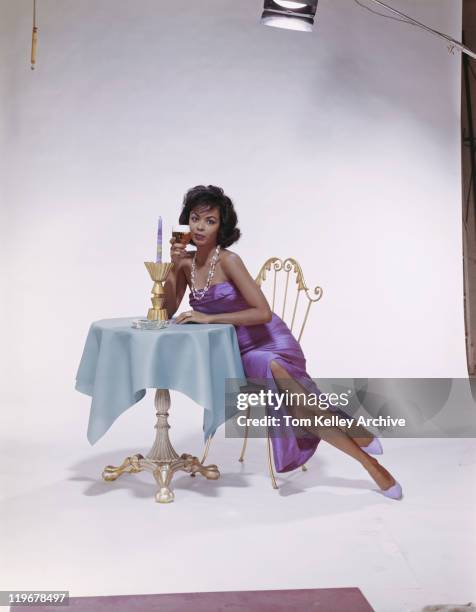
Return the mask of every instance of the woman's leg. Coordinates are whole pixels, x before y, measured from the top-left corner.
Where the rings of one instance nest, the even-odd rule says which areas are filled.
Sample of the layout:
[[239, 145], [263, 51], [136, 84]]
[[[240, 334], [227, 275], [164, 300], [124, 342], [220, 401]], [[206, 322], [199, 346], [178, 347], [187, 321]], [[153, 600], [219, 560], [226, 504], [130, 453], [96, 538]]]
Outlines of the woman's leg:
[[[348, 436], [352, 438], [359, 447], [365, 447], [369, 445], [375, 436], [363, 426], [352, 423], [349, 427], [340, 427]], [[273, 360], [271, 363], [271, 369], [275, 378], [280, 375], [284, 378], [288, 379], [295, 389], [296, 394], [297, 393], [309, 392], [292, 378], [286, 369], [282, 367], [279, 363]]]
[[[377, 460], [366, 453], [360, 447], [346, 432], [338, 427], [315, 425], [303, 425], [306, 430], [324, 440], [355, 459], [363, 466], [381, 489], [386, 490], [395, 484], [395, 480], [387, 470], [379, 464]], [[276, 361], [272, 360], [270, 365], [273, 377], [280, 391], [303, 394], [307, 396], [309, 392], [302, 386]], [[310, 419], [313, 423], [316, 412], [299, 400], [287, 405], [293, 416], [302, 419]]]

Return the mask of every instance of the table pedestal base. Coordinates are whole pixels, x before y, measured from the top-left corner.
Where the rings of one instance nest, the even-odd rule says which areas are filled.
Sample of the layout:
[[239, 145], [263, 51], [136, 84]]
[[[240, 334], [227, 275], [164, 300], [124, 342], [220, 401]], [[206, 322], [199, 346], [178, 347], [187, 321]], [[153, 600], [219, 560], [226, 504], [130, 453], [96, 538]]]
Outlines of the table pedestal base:
[[208, 479], [216, 480], [221, 475], [216, 465], [203, 465], [198, 458], [189, 454], [178, 455], [170, 442], [168, 431], [170, 427], [168, 423], [168, 411], [170, 407], [170, 395], [168, 389], [156, 389], [155, 404], [157, 418], [156, 429], [156, 437], [153, 447], [145, 458], [139, 453], [126, 458], [120, 466], [106, 466], [102, 474], [103, 479], [107, 481], [116, 480], [122, 473], [136, 473], [144, 470], [151, 471], [159, 486], [155, 499], [158, 503], [168, 503], [174, 500], [174, 493], [170, 487], [171, 480], [177, 471], [184, 471], [193, 475], [198, 472]]

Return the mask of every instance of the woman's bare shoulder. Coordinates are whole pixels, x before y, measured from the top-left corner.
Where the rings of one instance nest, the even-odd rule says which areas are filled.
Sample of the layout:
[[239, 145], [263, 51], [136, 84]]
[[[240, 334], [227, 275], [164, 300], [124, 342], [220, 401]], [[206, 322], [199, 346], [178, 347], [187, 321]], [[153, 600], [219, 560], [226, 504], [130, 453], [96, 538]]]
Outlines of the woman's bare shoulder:
[[240, 256], [236, 253], [227, 249], [222, 249], [220, 250], [220, 254], [223, 259], [223, 261], [230, 261], [232, 262], [241, 260]]
[[224, 255], [221, 263], [224, 270], [227, 275], [231, 275], [234, 273], [242, 273], [247, 271], [247, 267], [241, 258], [238, 254], [232, 251], [226, 250], [221, 251]]

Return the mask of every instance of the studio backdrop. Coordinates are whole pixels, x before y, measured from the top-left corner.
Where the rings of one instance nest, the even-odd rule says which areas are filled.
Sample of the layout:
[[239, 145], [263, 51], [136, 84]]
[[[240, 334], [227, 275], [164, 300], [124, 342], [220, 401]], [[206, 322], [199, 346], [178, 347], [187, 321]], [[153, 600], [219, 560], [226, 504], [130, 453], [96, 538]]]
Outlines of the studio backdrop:
[[[21, 406], [32, 424], [69, 420], [76, 371], [90, 322], [105, 318], [146, 315], [152, 284], [143, 263], [154, 258], [157, 217], [163, 216], [165, 243], [179, 216], [184, 191], [197, 184], [221, 185], [235, 202], [243, 237], [233, 246], [254, 276], [266, 258], [293, 256], [301, 263], [307, 284], [322, 286], [324, 295], [312, 311], [303, 344], [311, 377], [466, 376], [463, 304], [460, 151], [460, 54], [449, 54], [444, 42], [416, 27], [377, 16], [351, 0], [320, 0], [313, 33], [303, 33], [266, 27], [259, 23], [263, 3], [257, 0], [195, 0], [189, 3], [160, 0], [41, 0], [38, 4], [39, 43], [36, 71], [29, 66], [32, 7], [31, 0], [0, 0], [1, 98], [2, 263], [5, 295], [2, 328], [4, 422], [15, 424]], [[456, 38], [461, 38], [461, 0], [393, 0], [392, 6]], [[88, 399], [79, 397], [84, 404], [84, 436], [86, 428]]]

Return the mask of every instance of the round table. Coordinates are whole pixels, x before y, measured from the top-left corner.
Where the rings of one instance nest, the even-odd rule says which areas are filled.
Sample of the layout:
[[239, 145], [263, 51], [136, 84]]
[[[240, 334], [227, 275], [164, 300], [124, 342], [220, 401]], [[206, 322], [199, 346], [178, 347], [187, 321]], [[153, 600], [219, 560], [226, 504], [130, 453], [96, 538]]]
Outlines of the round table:
[[237, 391], [246, 383], [235, 328], [229, 324], [175, 324], [173, 319], [167, 327], [159, 330], [136, 329], [132, 327], [133, 317], [95, 321], [90, 327], [76, 378], [76, 389], [92, 397], [87, 436], [91, 444], [95, 443], [124, 411], [144, 397], [147, 388], [156, 388], [155, 405], [157, 418], [155, 442], [146, 457], [138, 453], [125, 458], [120, 466], [107, 465], [103, 472], [104, 480], [116, 480], [123, 472], [136, 473], [145, 469], [152, 472], [159, 486], [155, 499], [162, 503], [173, 501], [174, 495], [170, 485], [174, 474], [181, 470], [194, 474], [198, 472], [209, 479], [217, 479], [220, 475], [216, 465], [205, 466], [198, 458], [186, 453], [178, 456], [169, 439], [168, 413], [170, 408], [169, 388], [180, 391], [204, 407], [204, 436], [208, 441], [225, 419], [225, 380]]

